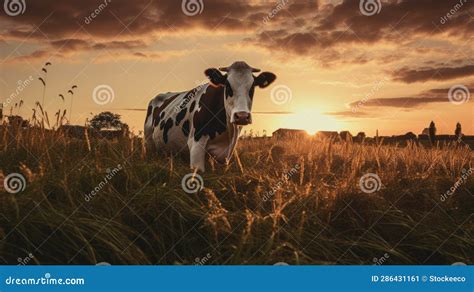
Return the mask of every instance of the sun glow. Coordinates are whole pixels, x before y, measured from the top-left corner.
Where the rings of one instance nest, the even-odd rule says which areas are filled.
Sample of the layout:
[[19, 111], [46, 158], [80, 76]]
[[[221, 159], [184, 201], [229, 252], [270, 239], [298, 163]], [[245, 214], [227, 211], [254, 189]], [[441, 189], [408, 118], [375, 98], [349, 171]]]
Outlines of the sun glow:
[[344, 126], [342, 122], [330, 116], [325, 115], [320, 112], [316, 110], [300, 110], [288, 116], [285, 120], [285, 128], [301, 129], [305, 130], [308, 134], [312, 135], [319, 131], [340, 131]]

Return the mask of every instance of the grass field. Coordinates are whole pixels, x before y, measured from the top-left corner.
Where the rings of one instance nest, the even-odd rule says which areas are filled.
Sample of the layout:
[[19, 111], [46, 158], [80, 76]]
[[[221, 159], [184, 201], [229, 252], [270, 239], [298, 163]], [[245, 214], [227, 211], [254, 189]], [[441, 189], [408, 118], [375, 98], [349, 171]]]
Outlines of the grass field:
[[[0, 181], [12, 173], [19, 173], [27, 179], [24, 190], [14, 194], [0, 187], [0, 263], [15, 264], [96, 264], [102, 262], [113, 264], [291, 264], [431, 264], [474, 263], [473, 210], [474, 177], [472, 173], [473, 156], [468, 147], [428, 148], [412, 145], [405, 147], [366, 145], [306, 140], [297, 141], [241, 140], [238, 149], [238, 156], [229, 167], [208, 164], [208, 171], [202, 175], [204, 188], [193, 195], [183, 191], [182, 178], [190, 172], [187, 161], [158, 155], [146, 155], [140, 138], [124, 138], [119, 141], [69, 139], [56, 132], [42, 132], [31, 129], [21, 131], [0, 127]], [[361, 187], [360, 178], [368, 174], [373, 178]]]

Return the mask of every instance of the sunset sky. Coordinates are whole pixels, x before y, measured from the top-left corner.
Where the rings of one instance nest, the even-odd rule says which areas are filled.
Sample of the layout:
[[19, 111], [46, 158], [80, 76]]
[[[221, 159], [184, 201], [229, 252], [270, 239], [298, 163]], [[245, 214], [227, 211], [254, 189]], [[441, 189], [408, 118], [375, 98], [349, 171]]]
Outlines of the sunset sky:
[[[277, 80], [268, 89], [256, 89], [253, 108], [254, 113], [253, 124], [245, 129], [270, 133], [278, 128], [300, 128], [312, 133], [319, 130], [348, 130], [355, 134], [362, 130], [372, 137], [378, 128], [380, 135], [404, 134], [410, 130], [418, 134], [434, 120], [440, 133], [453, 134], [456, 122], [461, 122], [465, 134], [473, 134], [474, 62], [474, 0], [413, 0], [367, 1], [375, 4], [375, 11], [369, 11], [370, 5], [361, 5], [360, 0], [269, 1], [194, 0], [186, 7], [181, 0], [83, 0], [79, 1], [16, 0], [24, 10], [13, 11], [13, 6], [4, 5], [0, 15], [0, 101], [5, 103], [5, 112], [21, 100], [25, 101], [23, 107], [13, 112], [30, 117], [35, 101], [41, 101], [43, 86], [37, 77], [46, 78], [46, 109], [52, 117], [59, 108], [70, 108], [71, 96], [67, 91], [75, 84], [72, 111], [72, 124], [82, 124], [93, 114], [107, 110], [118, 112], [135, 132], [143, 130], [144, 111], [150, 99], [161, 92], [189, 90], [206, 81], [203, 71], [207, 68], [227, 66], [242, 59], [252, 66], [277, 74]], [[102, 105], [93, 100], [93, 91], [99, 85], [108, 85], [113, 91], [113, 99]], [[18, 83], [31, 77], [35, 79], [22, 90], [18, 90]], [[46, 77], [41, 70], [46, 62], [51, 62]], [[192, 4], [197, 4], [197, 11], [191, 11]], [[57, 95], [64, 94], [65, 103]]]

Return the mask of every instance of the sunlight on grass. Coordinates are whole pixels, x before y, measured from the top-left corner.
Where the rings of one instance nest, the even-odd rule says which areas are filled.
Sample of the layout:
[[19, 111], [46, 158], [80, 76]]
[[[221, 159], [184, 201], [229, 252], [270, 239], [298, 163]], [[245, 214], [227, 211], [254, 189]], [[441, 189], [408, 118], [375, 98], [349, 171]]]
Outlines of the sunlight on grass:
[[[0, 179], [11, 173], [21, 173], [26, 179], [26, 190], [13, 195], [0, 188], [0, 261], [11, 263], [30, 254], [34, 256], [30, 264], [94, 264], [101, 262], [116, 264], [194, 264], [195, 259], [210, 255], [208, 264], [271, 264], [282, 262], [293, 264], [373, 264], [373, 260], [389, 254], [384, 264], [448, 264], [472, 258], [473, 236], [468, 222], [474, 208], [472, 197], [474, 181], [471, 176], [444, 202], [440, 198], [472, 164], [472, 151], [468, 147], [430, 148], [409, 144], [405, 147], [340, 143], [312, 139], [300, 140], [242, 139], [236, 154], [239, 160], [226, 167], [212, 163], [209, 171], [203, 174], [204, 188], [196, 194], [187, 194], [181, 187], [182, 177], [190, 172], [187, 162], [180, 158], [172, 159], [155, 154], [146, 153], [140, 138], [123, 137], [115, 141], [69, 138], [57, 131], [40, 130], [36, 128], [16, 129], [2, 127], [1, 132]], [[368, 173], [377, 174], [382, 184], [379, 190], [369, 195], [359, 188], [359, 178]]]

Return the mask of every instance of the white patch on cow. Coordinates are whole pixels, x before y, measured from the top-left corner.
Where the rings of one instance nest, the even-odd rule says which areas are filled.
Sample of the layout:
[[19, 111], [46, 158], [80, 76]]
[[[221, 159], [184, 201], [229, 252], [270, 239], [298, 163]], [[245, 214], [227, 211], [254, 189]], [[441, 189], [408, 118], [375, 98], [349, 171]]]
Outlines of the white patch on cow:
[[242, 127], [235, 125], [231, 125], [227, 124], [227, 129], [223, 134], [219, 135], [214, 139], [209, 141], [206, 148], [207, 152], [219, 162], [225, 164], [229, 161], [236, 146], [238, 139]]
[[228, 73], [227, 79], [233, 91], [233, 95], [226, 98], [225, 103], [226, 111], [231, 123], [234, 123], [234, 119], [235, 113], [242, 112], [251, 113], [252, 101], [249, 95], [251, 89], [254, 81], [254, 78], [252, 73], [251, 68], [239, 68], [237, 69], [231, 68]]
[[205, 165], [207, 149], [206, 149], [208, 145], [207, 145], [209, 138], [208, 136], [203, 136], [197, 141], [196, 142], [192, 136], [188, 141], [188, 146], [190, 153], [190, 165], [191, 169], [196, 169], [200, 171], [205, 171]]

